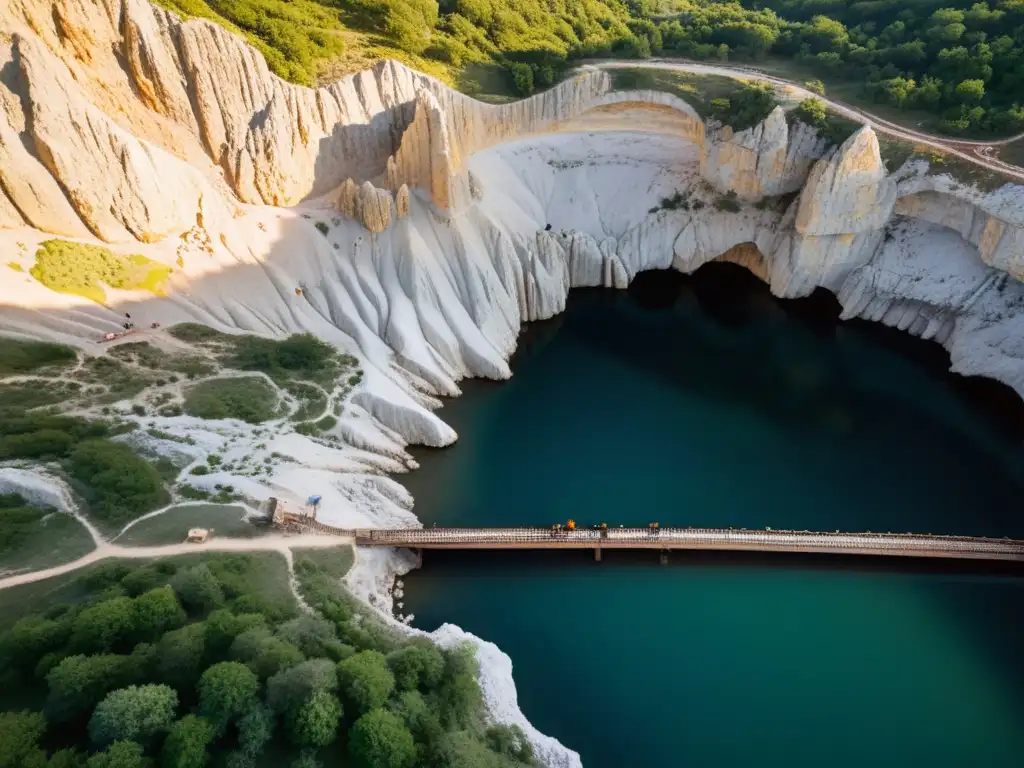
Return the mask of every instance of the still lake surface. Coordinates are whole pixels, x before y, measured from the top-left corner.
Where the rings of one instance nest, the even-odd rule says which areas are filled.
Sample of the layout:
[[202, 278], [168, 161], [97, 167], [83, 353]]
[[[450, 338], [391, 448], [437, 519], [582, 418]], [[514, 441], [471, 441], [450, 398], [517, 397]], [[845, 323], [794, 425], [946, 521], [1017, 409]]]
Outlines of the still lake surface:
[[[663, 272], [641, 275], [628, 292], [574, 291], [565, 314], [524, 331], [508, 383], [472, 381], [440, 413], [461, 435], [453, 448], [414, 450], [423, 469], [398, 479], [411, 490], [424, 525], [549, 525], [555, 522], [720, 526], [956, 533], [1024, 537], [1024, 450], [1018, 405], [1003, 390], [943, 373], [947, 361], [939, 348], [865, 323], [838, 324], [830, 298], [778, 303], [757, 280], [730, 265], [711, 265], [690, 278]], [[957, 566], [875, 561], [673, 554], [663, 567], [654, 554], [605, 553], [605, 563], [593, 564], [590, 553], [476, 553], [427, 553], [423, 568], [406, 577], [405, 609], [428, 631], [448, 620], [500, 646], [512, 658], [521, 708], [536, 727], [581, 753], [586, 768], [630, 766], [833, 766], [1019, 766], [1024, 764], [1024, 579], [1019, 569], [981, 572]]]

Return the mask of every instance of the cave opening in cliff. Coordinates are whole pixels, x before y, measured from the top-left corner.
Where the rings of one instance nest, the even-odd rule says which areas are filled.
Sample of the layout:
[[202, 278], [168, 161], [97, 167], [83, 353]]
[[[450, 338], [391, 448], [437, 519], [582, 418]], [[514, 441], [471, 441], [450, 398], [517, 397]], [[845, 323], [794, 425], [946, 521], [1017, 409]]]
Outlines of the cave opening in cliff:
[[[668, 308], [681, 299], [696, 301], [706, 315], [724, 326], [739, 326], [763, 316], [769, 307], [784, 314], [811, 332], [833, 336], [848, 328], [895, 354], [922, 367], [968, 402], [998, 431], [1016, 441], [1024, 441], [1024, 401], [1010, 386], [986, 377], [961, 375], [950, 370], [951, 360], [948, 351], [935, 341], [918, 338], [896, 328], [858, 318], [841, 320], [842, 307], [833, 293], [819, 286], [809, 296], [791, 299], [779, 299], [771, 295], [768, 286], [747, 267], [731, 262], [729, 255], [754, 244], [744, 244], [687, 275], [672, 269], [647, 271], [637, 274], [627, 290], [638, 306], [652, 310]], [[738, 295], [744, 296], [742, 303], [735, 300]]]

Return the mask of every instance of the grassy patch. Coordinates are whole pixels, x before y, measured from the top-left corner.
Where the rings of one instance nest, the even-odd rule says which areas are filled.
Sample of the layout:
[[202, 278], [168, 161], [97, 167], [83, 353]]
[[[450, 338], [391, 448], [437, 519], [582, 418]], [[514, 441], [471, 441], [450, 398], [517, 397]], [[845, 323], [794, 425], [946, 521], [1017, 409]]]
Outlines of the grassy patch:
[[167, 331], [174, 337], [182, 341], [192, 343], [218, 342], [228, 340], [231, 335], [220, 332], [208, 326], [196, 323], [182, 323], [174, 325]]
[[303, 421], [308, 420], [323, 413], [327, 406], [327, 398], [322, 389], [311, 384], [300, 382], [291, 382], [284, 387], [288, 393], [295, 397], [298, 402], [298, 406], [290, 418], [294, 421]]
[[674, 94], [693, 107], [702, 119], [715, 118], [731, 126], [736, 130], [743, 130], [763, 120], [775, 106], [774, 101], [770, 103], [764, 98], [757, 98], [758, 104], [751, 104], [749, 109], [745, 108], [746, 97], [757, 88], [746, 81], [718, 75], [700, 75], [675, 71], [638, 67], [609, 69], [613, 90], [653, 90]]
[[299, 423], [295, 427], [296, 432], [309, 436], [316, 436], [333, 428], [337, 423], [337, 419], [332, 415], [327, 415], [315, 422], [309, 421]]
[[25, 410], [62, 403], [76, 396], [81, 391], [81, 385], [72, 382], [54, 381], [38, 381], [9, 383], [5, 384], [0, 381], [0, 409], [6, 409]]
[[86, 554], [93, 549], [92, 540], [87, 530], [72, 516], [52, 509], [29, 506], [18, 494], [0, 494], [0, 571], [37, 570], [72, 561]]
[[1024, 139], [1002, 146], [998, 153], [999, 160], [1024, 168]]
[[185, 505], [171, 508], [160, 514], [137, 523], [116, 539], [117, 543], [126, 546], [157, 546], [184, 541], [190, 528], [199, 527], [211, 529], [217, 538], [252, 538], [268, 532], [266, 528], [245, 521], [246, 509], [236, 506], [204, 505]]
[[933, 175], [950, 174], [957, 182], [974, 187], [984, 192], [991, 192], [1008, 183], [1014, 183], [1013, 179], [1002, 174], [926, 145], [915, 144], [879, 135], [880, 154], [889, 172], [893, 172], [910, 160], [923, 160], [929, 163], [929, 173]]
[[224, 366], [240, 370], [264, 373], [280, 385], [295, 381], [312, 382], [331, 390], [341, 375], [357, 365], [357, 360], [309, 333], [295, 334], [283, 340], [269, 339], [251, 335], [235, 335], [223, 333], [199, 324], [187, 323], [174, 326], [168, 330], [176, 338], [203, 347], [216, 357]]
[[84, 382], [105, 385], [106, 392], [97, 398], [98, 403], [112, 403], [134, 397], [153, 384], [158, 377], [149, 371], [130, 366], [110, 357], [99, 356], [87, 358], [83, 365], [78, 377]]
[[0, 338], [0, 375], [39, 373], [48, 373], [55, 374], [74, 365], [77, 361], [77, 351], [71, 346], [41, 342], [27, 341], [9, 338]]
[[185, 393], [184, 410], [190, 415], [205, 419], [218, 419], [233, 418], [252, 423], [259, 423], [274, 418], [278, 415], [278, 393], [272, 386], [260, 377], [249, 376], [213, 379], [203, 381], [188, 388]]
[[108, 356], [123, 362], [134, 364], [147, 369], [180, 373], [192, 378], [209, 375], [215, 371], [215, 364], [202, 357], [170, 354], [145, 341], [124, 343], [109, 347]]
[[42, 242], [36, 254], [36, 262], [29, 272], [45, 286], [57, 292], [80, 296], [102, 304], [106, 302], [106, 294], [103, 285], [126, 290], [144, 290], [159, 295], [164, 295], [166, 283], [171, 271], [169, 267], [140, 255], [121, 256], [103, 247], [56, 239]]

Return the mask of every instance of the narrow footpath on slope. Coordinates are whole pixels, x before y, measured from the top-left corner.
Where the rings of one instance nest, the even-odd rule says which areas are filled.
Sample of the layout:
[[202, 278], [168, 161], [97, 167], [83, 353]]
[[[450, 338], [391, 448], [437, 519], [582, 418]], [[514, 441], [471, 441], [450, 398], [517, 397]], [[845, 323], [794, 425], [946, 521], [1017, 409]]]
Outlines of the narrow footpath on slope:
[[132, 547], [112, 544], [100, 539], [92, 552], [72, 562], [41, 570], [13, 575], [0, 580], [0, 590], [39, 581], [72, 572], [102, 560], [114, 558], [139, 559], [156, 558], [200, 552], [232, 552], [275, 551], [283, 554], [290, 567], [292, 549], [331, 548], [354, 544], [354, 537], [302, 534], [298, 535], [270, 535], [255, 539], [214, 538], [200, 544], [183, 542], [169, 545]]

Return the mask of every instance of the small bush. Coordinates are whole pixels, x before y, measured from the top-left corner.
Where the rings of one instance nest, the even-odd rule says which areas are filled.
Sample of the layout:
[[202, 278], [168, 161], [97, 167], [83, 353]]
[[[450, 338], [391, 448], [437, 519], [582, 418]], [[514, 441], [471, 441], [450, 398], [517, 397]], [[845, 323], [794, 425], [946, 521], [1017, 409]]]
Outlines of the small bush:
[[190, 470], [189, 474], [196, 476], [202, 476], [210, 474], [210, 468], [205, 465], [197, 465]]
[[741, 210], [741, 206], [734, 191], [730, 191], [724, 195], [719, 196], [714, 202], [715, 209], [721, 211], [737, 213]]
[[337, 425], [337, 419], [331, 415], [327, 415], [315, 423], [317, 428], [322, 431], [328, 431]]
[[321, 221], [317, 221], [314, 225], [326, 238], [329, 233], [329, 226], [325, 223]]
[[186, 484], [180, 486], [176, 489], [179, 495], [183, 498], [189, 500], [208, 500], [211, 496], [210, 492], [191, 485]]

